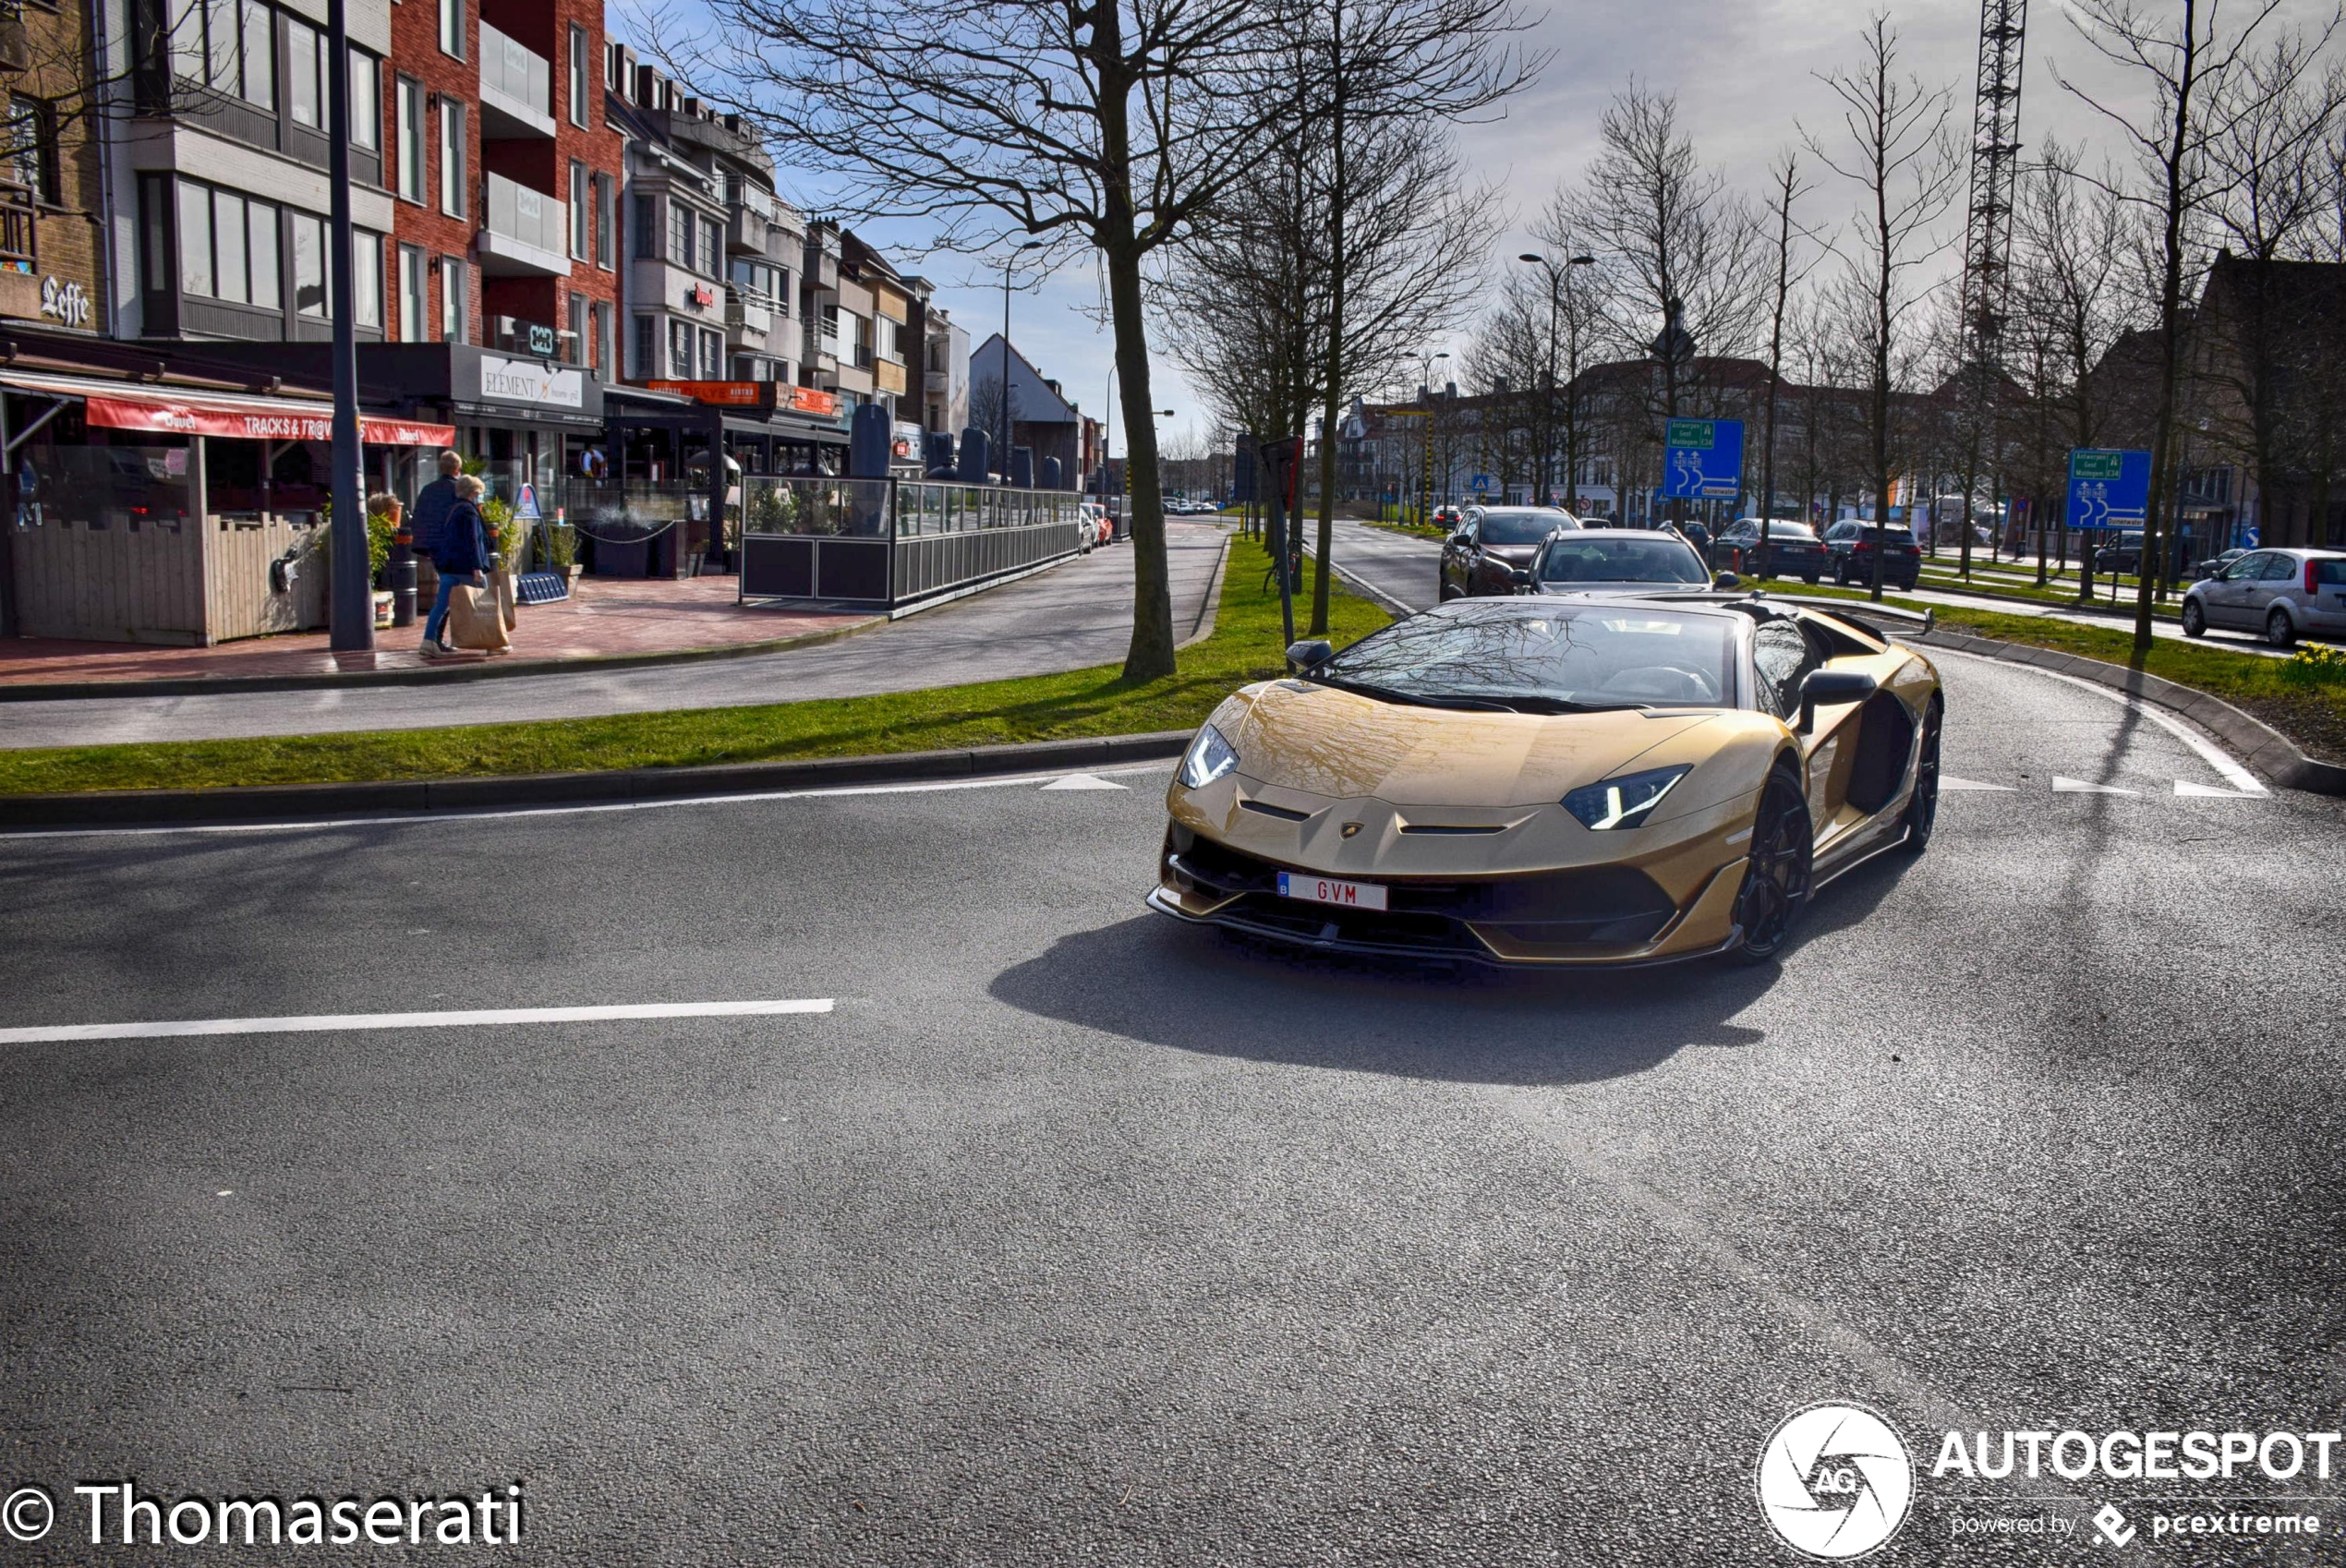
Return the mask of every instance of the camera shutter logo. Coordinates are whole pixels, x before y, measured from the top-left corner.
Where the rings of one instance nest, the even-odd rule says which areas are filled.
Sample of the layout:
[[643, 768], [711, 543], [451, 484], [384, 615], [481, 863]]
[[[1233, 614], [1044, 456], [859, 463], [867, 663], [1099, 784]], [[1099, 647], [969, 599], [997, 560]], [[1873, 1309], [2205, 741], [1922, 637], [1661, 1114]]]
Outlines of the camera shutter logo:
[[1913, 1461], [1902, 1439], [1882, 1417], [1856, 1405], [1827, 1403], [1796, 1411], [1779, 1425], [1761, 1448], [1756, 1479], [1760, 1514], [1782, 1541], [1806, 1556], [1829, 1561], [1856, 1559], [1874, 1550], [1893, 1538], [1908, 1516], [1914, 1487]]

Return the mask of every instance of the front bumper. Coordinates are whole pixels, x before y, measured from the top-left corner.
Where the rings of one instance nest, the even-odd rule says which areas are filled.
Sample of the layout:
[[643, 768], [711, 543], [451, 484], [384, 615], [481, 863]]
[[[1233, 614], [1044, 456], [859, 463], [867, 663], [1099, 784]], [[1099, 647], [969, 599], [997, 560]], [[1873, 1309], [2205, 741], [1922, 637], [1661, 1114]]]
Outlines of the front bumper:
[[1303, 870], [1247, 853], [1176, 824], [1160, 854], [1160, 883], [1145, 900], [1153, 910], [1191, 923], [1210, 924], [1312, 950], [1529, 968], [1611, 968], [1680, 961], [1724, 950], [1741, 938], [1732, 914], [1746, 862], [1738, 858], [1716, 869], [1682, 908], [1637, 868], [1606, 865], [1498, 876], [1373, 878], [1387, 888], [1392, 908], [1382, 911], [1341, 908], [1284, 898], [1276, 891], [1277, 872]]

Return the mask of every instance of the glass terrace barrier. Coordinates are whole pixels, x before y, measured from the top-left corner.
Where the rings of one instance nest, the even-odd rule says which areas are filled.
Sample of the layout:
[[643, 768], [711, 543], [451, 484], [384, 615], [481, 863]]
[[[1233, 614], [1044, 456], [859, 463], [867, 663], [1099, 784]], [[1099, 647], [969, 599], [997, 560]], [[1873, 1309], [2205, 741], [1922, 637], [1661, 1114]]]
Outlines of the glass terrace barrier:
[[1073, 553], [1081, 547], [1081, 496], [1075, 493], [910, 480], [747, 476], [742, 479], [742, 597], [897, 607], [1022, 572]]

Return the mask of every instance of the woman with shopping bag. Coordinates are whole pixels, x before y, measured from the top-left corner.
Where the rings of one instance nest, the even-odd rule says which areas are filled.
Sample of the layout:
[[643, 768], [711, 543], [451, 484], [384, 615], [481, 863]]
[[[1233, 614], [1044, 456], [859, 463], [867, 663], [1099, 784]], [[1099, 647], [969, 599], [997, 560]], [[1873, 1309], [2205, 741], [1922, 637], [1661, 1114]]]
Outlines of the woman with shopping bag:
[[444, 654], [461, 649], [501, 654], [512, 651], [503, 618], [492, 597], [484, 603], [475, 592], [488, 582], [485, 574], [490, 563], [484, 523], [478, 505], [485, 488], [478, 476], [467, 475], [456, 478], [457, 500], [443, 523], [433, 562], [441, 574], [440, 591], [426, 628], [423, 648], [427, 654]]

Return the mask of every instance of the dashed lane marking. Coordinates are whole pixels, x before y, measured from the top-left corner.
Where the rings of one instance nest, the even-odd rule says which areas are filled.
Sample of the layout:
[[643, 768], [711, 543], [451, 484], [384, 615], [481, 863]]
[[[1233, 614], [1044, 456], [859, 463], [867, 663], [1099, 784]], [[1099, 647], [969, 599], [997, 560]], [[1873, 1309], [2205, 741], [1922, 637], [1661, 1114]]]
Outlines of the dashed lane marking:
[[1940, 782], [1941, 791], [1981, 791], [2015, 792], [2015, 787], [1981, 782], [1942, 774]]
[[2053, 778], [2051, 787], [2054, 792], [2099, 794], [2128, 796], [2137, 796], [2139, 791], [2110, 785], [2096, 783], [2057, 775]]
[[1127, 791], [1129, 787], [1086, 773], [1078, 773], [1055, 779], [1040, 787], [1045, 790], [1098, 790]]
[[108, 1039], [435, 1028], [510, 1024], [829, 1013], [835, 1006], [831, 998], [813, 998], [335, 1015], [296, 1016], [90, 1024], [0, 1029], [0, 1045]]

